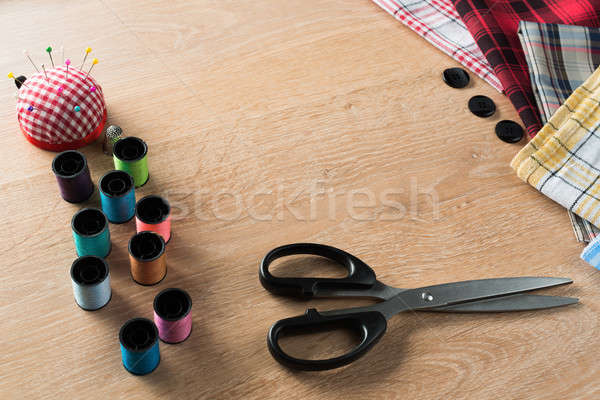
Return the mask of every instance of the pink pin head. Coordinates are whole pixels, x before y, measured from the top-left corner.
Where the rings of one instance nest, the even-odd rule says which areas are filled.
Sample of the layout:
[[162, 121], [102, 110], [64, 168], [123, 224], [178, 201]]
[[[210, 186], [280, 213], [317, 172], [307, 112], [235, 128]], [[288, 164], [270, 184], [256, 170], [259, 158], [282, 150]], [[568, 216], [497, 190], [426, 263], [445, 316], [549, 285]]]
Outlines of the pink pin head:
[[70, 59], [66, 59], [65, 62], [65, 63], [68, 67], [71, 63]]
[[96, 88], [95, 86], [91, 86], [90, 89], [91, 92], [93, 92], [97, 89]]
[[61, 85], [60, 87], [59, 85], [58, 92], [60, 95], [63, 91], [64, 87]]

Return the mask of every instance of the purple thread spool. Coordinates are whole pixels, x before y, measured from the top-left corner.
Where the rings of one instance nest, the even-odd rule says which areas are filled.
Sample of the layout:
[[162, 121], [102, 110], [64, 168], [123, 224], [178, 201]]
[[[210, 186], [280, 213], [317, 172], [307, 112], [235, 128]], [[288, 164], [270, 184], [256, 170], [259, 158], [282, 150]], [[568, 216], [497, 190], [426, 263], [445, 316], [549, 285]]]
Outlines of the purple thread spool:
[[94, 188], [85, 156], [80, 152], [73, 150], [68, 150], [58, 154], [54, 159], [52, 163], [52, 168], [57, 180], [62, 198], [68, 202], [75, 203], [80, 203], [90, 198], [93, 193]]

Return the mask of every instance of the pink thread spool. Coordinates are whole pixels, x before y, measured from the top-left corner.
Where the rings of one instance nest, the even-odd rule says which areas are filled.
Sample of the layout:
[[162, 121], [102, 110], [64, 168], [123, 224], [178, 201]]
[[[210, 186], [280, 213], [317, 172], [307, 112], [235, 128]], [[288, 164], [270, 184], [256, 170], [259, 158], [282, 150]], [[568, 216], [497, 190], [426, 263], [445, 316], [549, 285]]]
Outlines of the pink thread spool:
[[150, 195], [141, 199], [137, 202], [135, 207], [136, 225], [136, 230], [138, 233], [144, 231], [152, 231], [161, 235], [166, 243], [169, 242], [171, 234], [171, 223], [170, 206], [167, 200], [157, 195]]
[[154, 311], [154, 321], [158, 329], [160, 339], [165, 343], [174, 344], [185, 341], [191, 333], [192, 325], [192, 319], [191, 314], [192, 302], [188, 293], [182, 289], [174, 288], [169, 288], [160, 292], [154, 299], [153, 305]]

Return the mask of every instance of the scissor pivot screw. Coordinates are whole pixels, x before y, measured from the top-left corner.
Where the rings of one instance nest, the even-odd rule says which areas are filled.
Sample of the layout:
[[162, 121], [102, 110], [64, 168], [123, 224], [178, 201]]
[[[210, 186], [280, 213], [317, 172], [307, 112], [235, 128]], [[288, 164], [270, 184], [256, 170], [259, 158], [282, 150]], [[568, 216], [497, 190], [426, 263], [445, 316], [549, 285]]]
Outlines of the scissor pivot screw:
[[433, 297], [430, 293], [424, 292], [422, 293], [421, 294], [421, 298], [426, 301], [429, 302], [433, 301], [434, 298]]

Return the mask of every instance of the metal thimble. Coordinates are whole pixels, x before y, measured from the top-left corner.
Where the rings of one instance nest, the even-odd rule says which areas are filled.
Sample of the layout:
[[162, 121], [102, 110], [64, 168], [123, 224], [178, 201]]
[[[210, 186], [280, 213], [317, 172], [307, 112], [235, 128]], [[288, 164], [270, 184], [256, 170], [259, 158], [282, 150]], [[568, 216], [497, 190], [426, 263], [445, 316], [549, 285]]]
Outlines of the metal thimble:
[[105, 138], [103, 144], [103, 152], [108, 155], [112, 156], [114, 143], [115, 143], [122, 138], [123, 131], [118, 125], [112, 125], [107, 128], [105, 135]]

